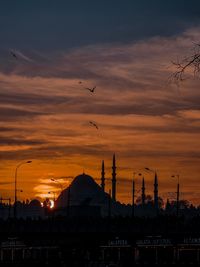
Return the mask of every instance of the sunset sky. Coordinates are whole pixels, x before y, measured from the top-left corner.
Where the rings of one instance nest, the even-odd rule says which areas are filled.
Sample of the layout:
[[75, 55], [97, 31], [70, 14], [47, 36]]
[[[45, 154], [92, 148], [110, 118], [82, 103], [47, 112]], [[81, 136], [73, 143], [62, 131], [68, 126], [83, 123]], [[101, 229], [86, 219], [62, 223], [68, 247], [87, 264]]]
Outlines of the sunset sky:
[[[116, 152], [117, 166], [117, 199], [128, 204], [131, 200], [131, 180], [134, 172], [141, 172], [145, 166], [157, 171], [159, 182], [159, 193], [164, 198], [173, 198], [176, 190], [176, 181], [171, 175], [180, 173], [181, 198], [189, 200], [196, 204], [200, 204], [200, 109], [200, 78], [194, 77], [192, 71], [188, 70], [185, 81], [177, 85], [169, 78], [175, 70], [171, 62], [191, 54], [195, 43], [200, 43], [200, 0], [170, 0], [166, 1], [156, 0], [68, 0], [46, 1], [36, 0], [22, 1], [0, 0], [0, 196], [14, 198], [14, 176], [16, 165], [22, 161], [32, 160], [32, 164], [27, 164], [20, 167], [18, 174], [18, 188], [24, 191], [18, 195], [20, 199], [46, 197], [49, 191], [59, 193], [60, 187], [49, 179], [53, 177], [66, 187], [71, 181], [68, 176], [76, 176], [84, 171], [97, 179], [100, 179], [101, 162], [104, 158], [107, 178], [111, 178], [112, 154]], [[153, 186], [153, 173], [144, 173], [147, 185], [147, 191], [152, 194]], [[94, 95], [84, 88], [97, 86]], [[141, 178], [136, 176], [136, 187], [141, 188]], [[94, 121], [99, 127], [99, 131], [90, 125], [88, 121]], [[110, 181], [106, 186], [107, 192], [110, 187]], [[10, 51], [14, 51], [16, 58], [11, 55]]]

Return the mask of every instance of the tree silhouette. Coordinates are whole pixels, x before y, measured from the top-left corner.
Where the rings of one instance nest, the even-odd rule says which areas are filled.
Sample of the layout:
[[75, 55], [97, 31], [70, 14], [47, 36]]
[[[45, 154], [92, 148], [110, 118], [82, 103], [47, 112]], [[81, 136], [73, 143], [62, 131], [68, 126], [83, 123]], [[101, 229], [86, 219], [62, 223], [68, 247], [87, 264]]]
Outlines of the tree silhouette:
[[185, 78], [186, 72], [189, 72], [190, 69], [193, 72], [194, 76], [198, 74], [200, 71], [200, 44], [195, 44], [192, 51], [191, 55], [188, 56], [176, 61], [172, 61], [172, 63], [175, 67], [176, 71], [173, 73], [172, 77], [177, 83], [182, 81], [186, 79]]
[[158, 202], [159, 208], [163, 208], [164, 206], [164, 200], [160, 197], [158, 197]]
[[[145, 198], [145, 204], [152, 204], [153, 206], [153, 200], [151, 195], [146, 195]], [[136, 204], [139, 205], [143, 204], [142, 203], [142, 198], [140, 195], [136, 200]]]

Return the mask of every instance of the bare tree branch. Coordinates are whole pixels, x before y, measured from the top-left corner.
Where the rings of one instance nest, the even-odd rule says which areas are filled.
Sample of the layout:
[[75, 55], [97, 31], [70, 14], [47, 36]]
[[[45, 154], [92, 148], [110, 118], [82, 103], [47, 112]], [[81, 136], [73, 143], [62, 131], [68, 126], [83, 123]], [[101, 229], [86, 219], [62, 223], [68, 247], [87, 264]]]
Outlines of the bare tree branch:
[[172, 61], [172, 64], [175, 66], [176, 70], [172, 75], [172, 79], [177, 83], [181, 82], [181, 81], [185, 80], [185, 75], [187, 70], [191, 69], [193, 72], [194, 76], [196, 76], [200, 71], [200, 44], [195, 44], [194, 48], [194, 52], [188, 57], [186, 57], [179, 61], [178, 59], [176, 62]]

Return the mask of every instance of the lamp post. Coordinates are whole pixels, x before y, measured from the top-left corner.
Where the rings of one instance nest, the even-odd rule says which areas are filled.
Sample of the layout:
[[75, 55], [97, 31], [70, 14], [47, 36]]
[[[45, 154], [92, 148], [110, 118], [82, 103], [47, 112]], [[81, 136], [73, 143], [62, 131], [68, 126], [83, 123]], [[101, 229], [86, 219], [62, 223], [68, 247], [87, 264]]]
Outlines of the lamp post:
[[177, 193], [176, 197], [177, 195], [176, 202], [176, 214], [178, 218], [179, 214], [179, 209], [180, 195], [180, 187], [179, 178], [180, 178], [179, 174], [174, 175], [170, 176], [173, 178], [177, 178], [177, 190], [176, 195]]
[[17, 216], [17, 205], [16, 207], [17, 203], [17, 190], [18, 192], [17, 187], [17, 179], [18, 169], [21, 168], [19, 167], [23, 165], [32, 163], [32, 161], [25, 161], [27, 162], [22, 162], [17, 165], [15, 171], [15, 189], [14, 193], [15, 191], [14, 198], [14, 217], [16, 220]]

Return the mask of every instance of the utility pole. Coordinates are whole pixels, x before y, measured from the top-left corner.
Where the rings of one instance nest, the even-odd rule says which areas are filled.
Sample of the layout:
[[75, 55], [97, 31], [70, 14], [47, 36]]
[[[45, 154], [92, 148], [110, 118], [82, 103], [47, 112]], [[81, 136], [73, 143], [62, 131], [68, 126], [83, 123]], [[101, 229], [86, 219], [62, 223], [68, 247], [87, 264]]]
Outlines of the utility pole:
[[16, 220], [17, 216], [17, 176], [19, 167], [25, 164], [29, 164], [33, 162], [29, 160], [29, 161], [19, 163], [16, 167], [15, 172], [15, 178], [14, 185], [15, 183], [14, 196], [14, 217]]
[[135, 182], [133, 177], [132, 186], [132, 218], [134, 218], [135, 214]]

